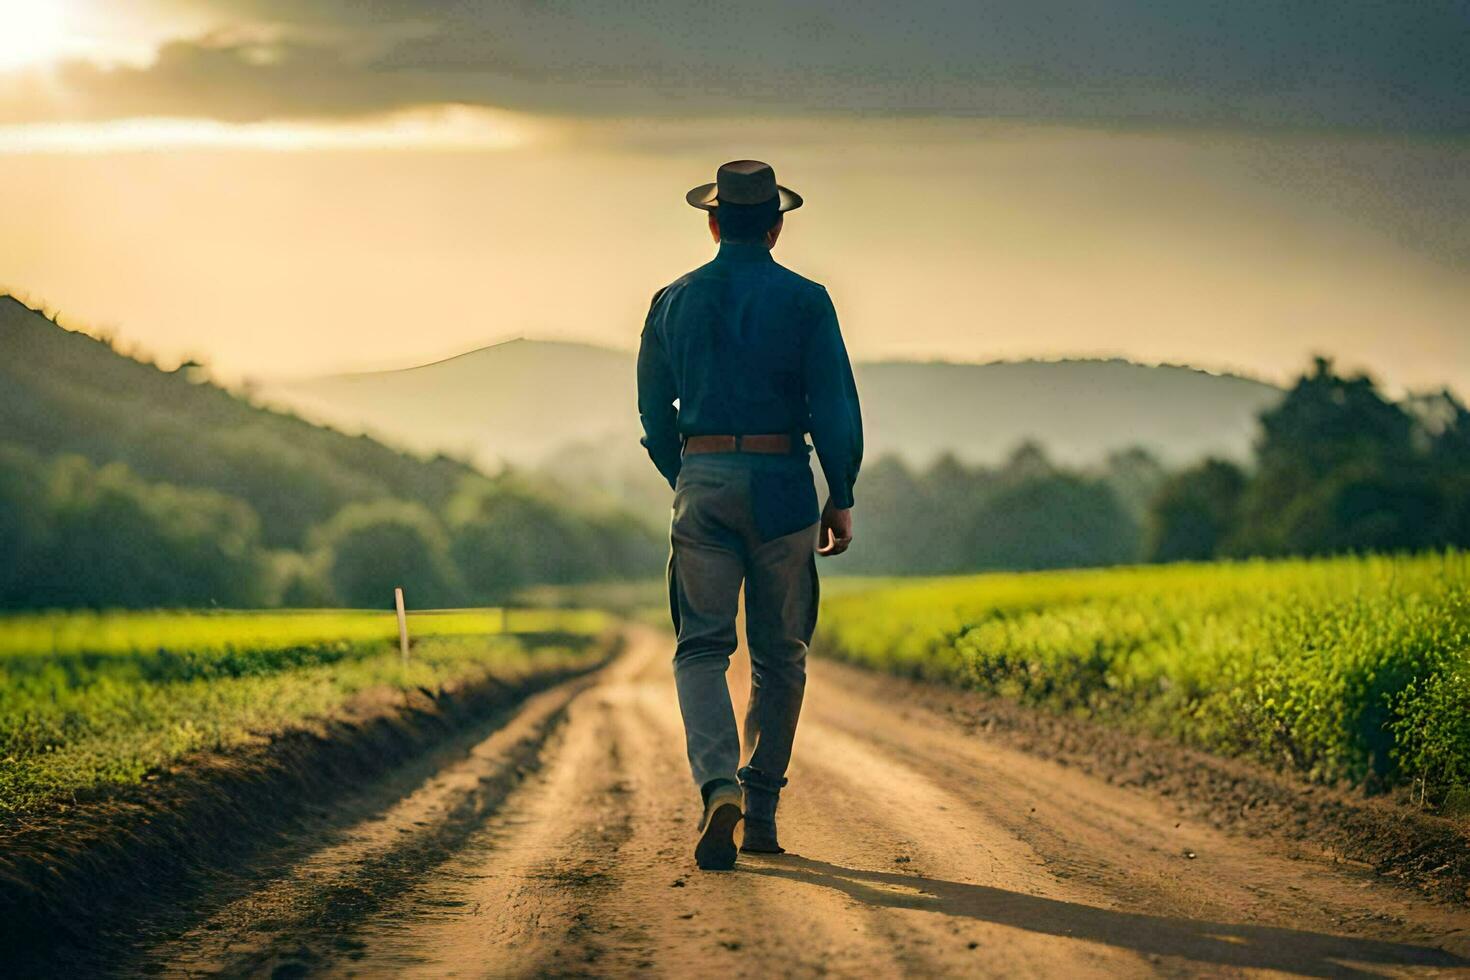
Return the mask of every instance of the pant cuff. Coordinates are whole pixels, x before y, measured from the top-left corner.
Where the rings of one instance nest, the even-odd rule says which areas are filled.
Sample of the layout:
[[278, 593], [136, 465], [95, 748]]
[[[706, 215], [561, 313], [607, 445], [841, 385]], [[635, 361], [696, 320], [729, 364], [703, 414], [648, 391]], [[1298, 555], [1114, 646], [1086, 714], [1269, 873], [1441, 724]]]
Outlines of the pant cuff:
[[739, 780], [742, 785], [777, 793], [789, 782], [786, 778], [771, 775], [747, 765], [738, 771]]

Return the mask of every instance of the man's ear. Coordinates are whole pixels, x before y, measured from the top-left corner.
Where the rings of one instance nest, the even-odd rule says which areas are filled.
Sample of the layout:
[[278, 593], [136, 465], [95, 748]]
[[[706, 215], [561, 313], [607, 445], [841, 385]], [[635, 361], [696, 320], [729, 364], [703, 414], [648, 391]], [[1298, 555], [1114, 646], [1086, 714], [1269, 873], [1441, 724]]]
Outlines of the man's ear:
[[774, 246], [781, 233], [784, 222], [784, 217], [778, 217], [774, 225], [768, 231], [765, 237], [766, 246], [770, 248]]
[[717, 216], [715, 211], [708, 212], [708, 226], [713, 240], [717, 243], [721, 241]]

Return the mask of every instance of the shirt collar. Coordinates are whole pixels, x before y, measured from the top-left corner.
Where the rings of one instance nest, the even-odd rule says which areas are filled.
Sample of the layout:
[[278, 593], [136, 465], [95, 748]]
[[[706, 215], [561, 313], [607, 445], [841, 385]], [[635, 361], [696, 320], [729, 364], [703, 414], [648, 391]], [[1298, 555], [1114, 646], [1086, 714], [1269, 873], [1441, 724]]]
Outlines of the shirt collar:
[[769, 248], [760, 243], [737, 243], [722, 241], [719, 245], [717, 259], [723, 261], [756, 262], [774, 262]]

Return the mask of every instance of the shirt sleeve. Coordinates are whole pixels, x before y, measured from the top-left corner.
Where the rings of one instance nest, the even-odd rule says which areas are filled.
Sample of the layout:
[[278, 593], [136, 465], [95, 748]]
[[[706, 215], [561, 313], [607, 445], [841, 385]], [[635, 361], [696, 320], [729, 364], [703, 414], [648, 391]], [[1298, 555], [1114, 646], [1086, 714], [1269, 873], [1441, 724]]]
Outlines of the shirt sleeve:
[[662, 295], [662, 289], [654, 298], [642, 332], [637, 368], [638, 404], [644, 435], [641, 441], [658, 470], [673, 488], [681, 466], [682, 444], [678, 428], [678, 412], [673, 403], [678, 397], [668, 356], [653, 322], [659, 299]]
[[813, 444], [827, 481], [832, 505], [847, 509], [854, 504], [853, 489], [862, 460], [863, 438], [860, 408], [853, 372], [840, 330], [835, 309], [824, 288], [815, 305], [815, 318], [808, 335], [803, 360], [803, 370]]

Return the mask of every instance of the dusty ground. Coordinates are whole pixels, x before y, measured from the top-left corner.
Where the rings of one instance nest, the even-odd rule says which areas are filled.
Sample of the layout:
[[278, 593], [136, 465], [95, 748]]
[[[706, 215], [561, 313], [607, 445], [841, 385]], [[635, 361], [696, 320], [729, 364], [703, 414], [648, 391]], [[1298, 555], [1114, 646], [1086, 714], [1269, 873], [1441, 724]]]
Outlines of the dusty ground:
[[788, 856], [742, 858], [735, 873], [699, 873], [690, 859], [697, 798], [685, 765], [664, 633], [639, 629], [623, 656], [599, 674], [536, 695], [511, 723], [471, 749], [365, 791], [288, 855], [264, 855], [252, 872], [225, 879], [181, 934], [148, 950], [123, 970], [175, 976], [507, 976], [572, 975], [886, 976], [1383, 975], [1470, 975], [1470, 915], [1376, 880], [1369, 872], [1302, 855], [1299, 847], [1234, 837], [1181, 814], [1168, 800], [1012, 749], [832, 664], [815, 663], [781, 821]]

